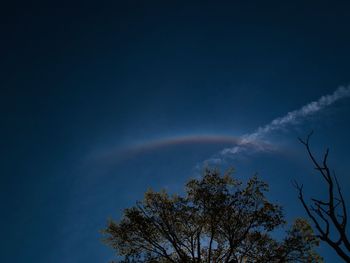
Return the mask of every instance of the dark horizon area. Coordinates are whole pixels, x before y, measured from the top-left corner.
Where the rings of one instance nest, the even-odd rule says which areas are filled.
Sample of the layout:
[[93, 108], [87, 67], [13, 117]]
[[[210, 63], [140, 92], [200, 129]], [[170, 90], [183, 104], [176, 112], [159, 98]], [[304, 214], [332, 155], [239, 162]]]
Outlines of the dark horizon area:
[[[336, 171], [347, 200], [350, 200], [349, 162], [350, 102], [350, 30], [349, 23], [350, 1], [130, 1], [80, 2], [72, 3], [9, 3], [0, 9], [1, 47], [1, 106], [2, 168], [0, 178], [3, 232], [6, 239], [1, 249], [0, 262], [108, 262], [115, 258], [115, 252], [102, 244], [100, 230], [106, 226], [108, 218], [120, 219], [123, 209], [135, 204], [148, 188], [182, 193], [184, 183], [200, 174], [203, 166], [207, 164], [224, 168], [235, 167], [235, 176], [244, 181], [256, 173], [270, 185], [269, 198], [283, 206], [288, 223], [297, 217], [307, 217], [290, 182], [294, 179], [304, 183], [308, 197], [322, 195], [325, 189], [297, 138], [314, 131], [311, 144], [317, 156], [321, 157], [326, 147], [330, 147], [329, 166]], [[333, 251], [322, 244], [319, 250], [326, 262], [341, 262]]]

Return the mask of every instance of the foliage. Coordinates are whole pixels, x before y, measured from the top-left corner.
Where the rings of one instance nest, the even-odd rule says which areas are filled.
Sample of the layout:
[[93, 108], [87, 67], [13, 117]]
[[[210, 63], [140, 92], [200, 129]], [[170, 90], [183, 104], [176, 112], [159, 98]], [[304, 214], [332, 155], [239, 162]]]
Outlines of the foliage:
[[268, 190], [268, 185], [254, 176], [244, 185], [239, 181], [234, 179], [229, 172], [221, 177], [219, 171], [208, 169], [201, 179], [194, 179], [189, 181], [186, 186], [186, 195], [182, 197], [178, 195], [171, 196], [164, 191], [160, 192], [147, 191], [144, 200], [133, 207], [126, 209], [120, 222], [110, 221], [107, 227], [103, 232], [105, 237], [104, 241], [117, 251], [118, 255], [124, 258], [121, 262], [187, 262], [192, 263], [203, 262], [320, 262], [320, 259], [314, 251], [314, 247], [318, 245], [318, 240], [313, 234], [312, 230], [305, 220], [297, 219], [294, 224], [281, 240], [274, 238], [273, 231], [285, 223], [281, 207], [268, 201], [264, 193]]

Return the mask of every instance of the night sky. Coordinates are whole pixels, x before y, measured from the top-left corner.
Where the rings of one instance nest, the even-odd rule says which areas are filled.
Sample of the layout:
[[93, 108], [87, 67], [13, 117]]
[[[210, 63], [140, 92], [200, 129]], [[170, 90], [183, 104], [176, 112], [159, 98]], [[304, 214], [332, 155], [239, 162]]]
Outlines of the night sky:
[[[85, 1], [79, 4], [53, 5], [42, 3], [34, 5], [19, 3], [0, 8], [1, 56], [0, 100], [1, 114], [1, 168], [0, 179], [2, 240], [0, 262], [50, 262], [54, 263], [85, 262], [107, 262], [114, 258], [115, 252], [101, 243], [101, 231], [109, 218], [119, 219], [123, 209], [135, 204], [149, 188], [181, 193], [185, 182], [200, 175], [204, 165], [214, 165], [222, 168], [235, 167], [235, 176], [244, 181], [256, 172], [270, 184], [269, 198], [282, 205], [289, 222], [299, 216], [306, 216], [291, 184], [292, 178], [304, 183], [307, 196], [318, 196], [325, 191], [297, 137], [304, 137], [313, 129], [312, 146], [317, 156], [321, 156], [326, 147], [330, 147], [330, 166], [335, 169], [347, 197], [350, 201], [349, 157], [350, 111], [350, 1], [344, 1], [118, 1], [89, 3]], [[327, 262], [341, 262], [332, 251], [322, 245], [319, 251]]]

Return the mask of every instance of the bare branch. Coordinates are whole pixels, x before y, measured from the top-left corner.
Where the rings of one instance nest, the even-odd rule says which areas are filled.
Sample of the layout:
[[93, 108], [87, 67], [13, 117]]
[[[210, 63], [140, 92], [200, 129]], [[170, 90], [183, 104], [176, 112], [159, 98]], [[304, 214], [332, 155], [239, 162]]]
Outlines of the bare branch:
[[[328, 192], [328, 200], [324, 201], [314, 198], [310, 198], [314, 205], [314, 206], [308, 205], [304, 199], [303, 194], [303, 186], [295, 182], [293, 184], [299, 193], [298, 197], [302, 204], [307, 214], [314, 224], [319, 234], [320, 239], [328, 243], [337, 253], [337, 254], [347, 262], [350, 262], [350, 244], [346, 233], [347, 217], [347, 213], [346, 206], [338, 180], [334, 172], [332, 177], [328, 164], [329, 149], [327, 148], [323, 156], [322, 164], [319, 163], [312, 152], [310, 146], [310, 138], [314, 132], [311, 132], [305, 140], [298, 138], [300, 142], [304, 145], [309, 156], [316, 169], [326, 181]], [[336, 234], [340, 237], [336, 242], [332, 241], [330, 232], [332, 228], [336, 231], [332, 235]], [[337, 212], [339, 205], [341, 205], [342, 213]], [[326, 229], [321, 228], [321, 221], [325, 225]], [[336, 192], [334, 192], [334, 184], [336, 188]], [[344, 244], [345, 248], [340, 245]]]

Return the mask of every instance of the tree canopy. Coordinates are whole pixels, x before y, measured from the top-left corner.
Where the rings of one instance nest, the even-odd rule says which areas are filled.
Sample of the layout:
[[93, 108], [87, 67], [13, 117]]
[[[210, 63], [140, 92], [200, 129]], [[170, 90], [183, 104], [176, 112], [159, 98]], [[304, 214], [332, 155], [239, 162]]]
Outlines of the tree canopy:
[[302, 219], [296, 219], [294, 223], [283, 235], [275, 233], [277, 229], [285, 225], [285, 220], [281, 206], [269, 202], [266, 196], [268, 185], [254, 176], [245, 184], [233, 178], [231, 173], [221, 174], [217, 169], [207, 169], [201, 179], [192, 179], [186, 185], [186, 192], [184, 196], [176, 195], [169, 195], [166, 191], [156, 192], [150, 190], [145, 193], [144, 200], [139, 202], [133, 207], [125, 209], [122, 219], [118, 222], [110, 220], [107, 227], [103, 230], [105, 243], [115, 249], [122, 262], [184, 262], [188, 263], [211, 262], [243, 263], [254, 262], [320, 262], [320, 258], [313, 249], [318, 245], [318, 241], [308, 223]]

